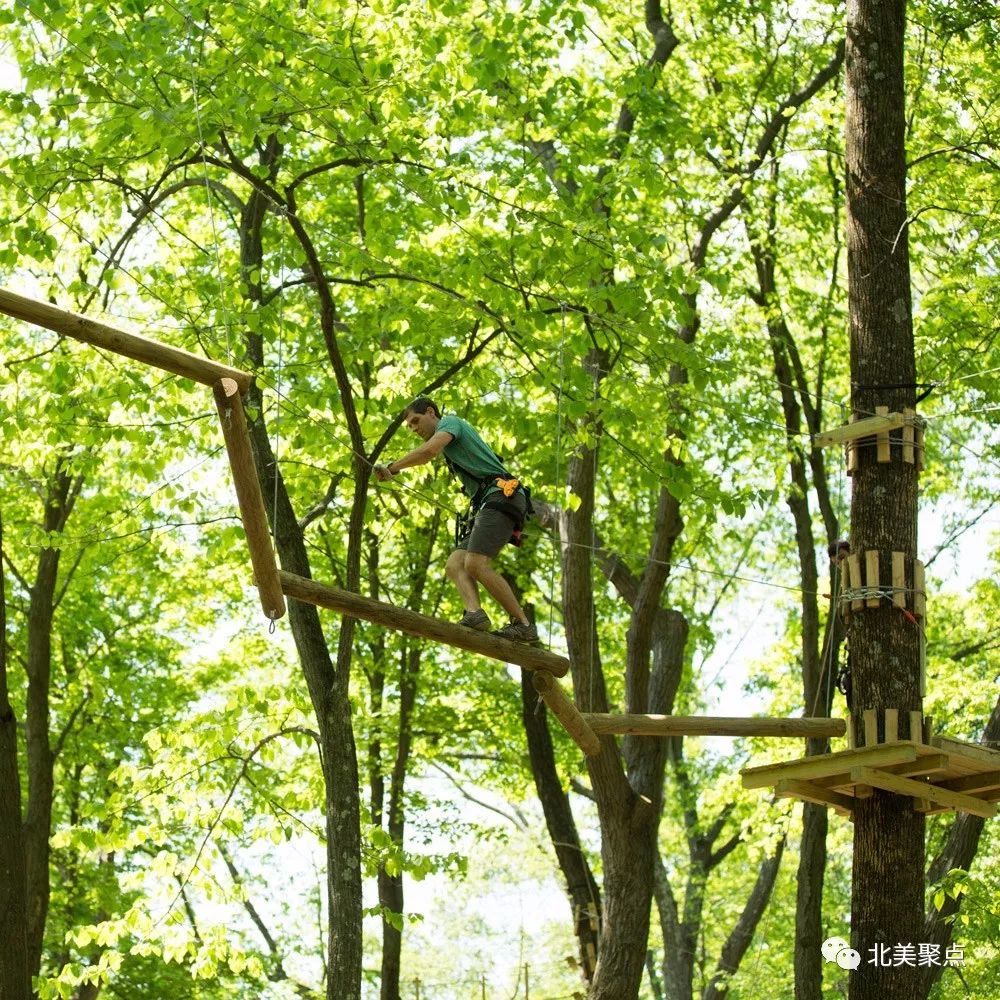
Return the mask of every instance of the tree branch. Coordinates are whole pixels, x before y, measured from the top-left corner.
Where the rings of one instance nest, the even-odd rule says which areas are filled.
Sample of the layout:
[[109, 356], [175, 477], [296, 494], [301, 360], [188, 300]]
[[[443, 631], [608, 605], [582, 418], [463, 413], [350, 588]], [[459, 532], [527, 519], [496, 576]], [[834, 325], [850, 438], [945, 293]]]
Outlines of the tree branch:
[[843, 62], [846, 43], [841, 39], [827, 65], [817, 72], [808, 84], [778, 104], [756, 144], [752, 157], [739, 173], [739, 180], [733, 185], [724, 201], [706, 218], [696, 239], [691, 257], [694, 266], [700, 269], [705, 263], [709, 242], [714, 234], [744, 200], [745, 196], [743, 182], [754, 175], [763, 162], [788, 119], [787, 111], [795, 110], [807, 101], [838, 73]]

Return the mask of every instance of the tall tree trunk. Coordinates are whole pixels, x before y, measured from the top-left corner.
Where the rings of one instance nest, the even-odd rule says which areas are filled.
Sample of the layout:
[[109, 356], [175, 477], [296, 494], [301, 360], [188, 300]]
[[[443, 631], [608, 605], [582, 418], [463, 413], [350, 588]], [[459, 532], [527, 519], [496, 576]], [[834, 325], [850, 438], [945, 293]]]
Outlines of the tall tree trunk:
[[[398, 736], [387, 789], [384, 774], [381, 740], [373, 739], [371, 746], [372, 821], [383, 826], [395, 846], [401, 850], [404, 846], [406, 814], [405, 789], [413, 743], [413, 717], [418, 690], [423, 644], [409, 637], [403, 637], [403, 644], [399, 650], [397, 684], [399, 693], [397, 718]], [[405, 606], [418, 611], [424, 603], [431, 554], [441, 525], [441, 511], [437, 509], [428, 528], [415, 532], [415, 539], [408, 551], [410, 555], [410, 583]], [[380, 1000], [400, 1000], [401, 961], [403, 932], [383, 914], [380, 980]], [[404, 913], [404, 884], [402, 871], [390, 872], [382, 864], [377, 873], [378, 903], [393, 915]], [[373, 599], [380, 599], [381, 587], [377, 566], [378, 538], [370, 539], [370, 591]], [[373, 713], [384, 712], [384, 675], [373, 684]], [[380, 638], [376, 662], [384, 658], [384, 641]]]
[[2, 521], [0, 521], [0, 997], [11, 1000], [28, 1000], [31, 992], [27, 945], [26, 861], [23, 842], [21, 793], [18, 763], [16, 718], [9, 700], [6, 659], [7, 646], [5, 584], [3, 561]]
[[[410, 641], [401, 653], [401, 666], [399, 688], [399, 737], [391, 774], [387, 807], [386, 830], [395, 845], [402, 849], [405, 839], [405, 785], [413, 739], [412, 718], [416, 697], [422, 647]], [[380, 1000], [400, 1000], [402, 931], [384, 918], [380, 984]], [[404, 885], [402, 871], [390, 874], [383, 865], [378, 871], [378, 896], [380, 905], [397, 914], [404, 913]]]
[[[361, 850], [359, 778], [346, 671], [334, 666], [316, 606], [290, 599], [288, 617], [299, 660], [316, 717], [321, 743], [324, 775], [327, 876], [326, 882], [329, 911], [327, 1000], [359, 1000], [361, 963]], [[260, 417], [249, 425], [254, 453], [268, 511], [276, 530], [276, 546], [283, 568], [298, 575], [312, 578], [303, 534], [298, 525], [282, 478], [278, 472], [265, 427]], [[261, 401], [258, 389], [251, 392], [251, 404], [260, 411]]]
[[[597, 967], [590, 991], [591, 1000], [620, 1000], [637, 995], [644, 969], [666, 757], [665, 741], [626, 736], [621, 742], [606, 736], [599, 756], [586, 760], [602, 829], [603, 897]], [[682, 526], [676, 500], [664, 489], [661, 493], [645, 572], [634, 576], [607, 553], [600, 553], [601, 566], [633, 610], [628, 637], [627, 712], [667, 713], [670, 709], [680, 676], [688, 629], [684, 616], [659, 607], [671, 552]], [[563, 584], [562, 604], [576, 704], [584, 711], [609, 711], [595, 619], [592, 573], [596, 539], [593, 520], [598, 449], [582, 446], [570, 459], [567, 481], [581, 501], [576, 511], [560, 513], [559, 537], [562, 548]], [[583, 362], [596, 390], [608, 367], [606, 352], [593, 349]], [[600, 423], [592, 421], [593, 436], [600, 438]]]
[[[839, 637], [837, 609], [832, 607], [824, 647], [820, 648], [819, 586], [806, 456], [801, 445], [803, 407], [796, 396], [797, 372], [793, 369], [798, 358], [791, 334], [781, 310], [776, 283], [773, 239], [776, 226], [775, 205], [771, 203], [765, 240], [757, 240], [749, 233], [759, 286], [759, 302], [765, 309], [776, 384], [781, 397], [784, 422], [788, 437], [790, 483], [786, 499], [794, 526], [801, 587], [801, 637], [800, 641], [804, 714], [808, 716], [829, 716], [832, 674]], [[822, 902], [826, 860], [827, 808], [804, 802], [797, 880], [794, 962], [796, 1000], [820, 1000], [822, 992]], [[827, 739], [807, 740], [807, 755], [829, 753], [830, 745]], [[814, 476], [826, 477], [821, 461], [809, 463]], [[825, 477], [819, 485], [826, 492]], [[818, 428], [808, 427], [813, 434]]]
[[569, 797], [564, 790], [557, 771], [553, 746], [544, 705], [535, 710], [539, 700], [528, 672], [522, 673], [522, 713], [532, 771], [539, 800], [542, 806], [548, 832], [564, 879], [571, 908], [581, 970], [586, 981], [592, 982], [596, 967], [600, 930], [601, 896], [579, 837]]
[[[852, 403], [855, 414], [870, 415], [879, 404], [894, 410], [914, 406], [915, 371], [906, 218], [904, 84], [903, 67], [905, 0], [849, 0], [847, 11], [846, 128], [847, 188], [847, 227]], [[850, 979], [851, 1000], [909, 1000], [916, 995], [918, 971], [907, 966], [885, 967], [869, 961], [875, 948], [919, 941], [923, 930], [925, 820], [910, 798], [876, 790], [870, 798], [858, 800], [855, 810], [851, 940], [862, 961]], [[919, 629], [885, 598], [878, 607], [854, 614], [847, 630], [853, 669], [853, 715], [857, 721], [865, 709], [898, 709], [905, 721], [910, 710], [921, 710]], [[917, 541], [917, 473], [914, 465], [904, 463], [897, 447], [888, 463], [877, 463], [874, 447], [860, 447], [853, 481], [851, 537], [853, 552], [878, 551], [881, 566], [889, 567], [892, 552], [905, 552], [910, 582]]]
[[[321, 746], [324, 775], [327, 872], [326, 881], [329, 918], [326, 1000], [360, 1000], [362, 959], [361, 844], [359, 774], [349, 695], [351, 651], [356, 624], [350, 617], [341, 619], [336, 663], [332, 658], [316, 607], [290, 599], [288, 619], [316, 718]], [[258, 415], [248, 424], [256, 468], [282, 568], [298, 575], [312, 578], [304, 537], [274, 455], [263, 418], [263, 398], [255, 382], [249, 392], [250, 406]], [[331, 353], [354, 447], [355, 486], [349, 527], [346, 588], [359, 591], [362, 530], [369, 469], [365, 468], [351, 399], [342, 397], [347, 388], [333, 333], [335, 315], [328, 288], [321, 279], [323, 269], [314, 263], [321, 303], [320, 325]], [[244, 207], [240, 227], [240, 261], [250, 300], [261, 303], [260, 276], [264, 267], [262, 229], [269, 205], [268, 196], [256, 187]], [[265, 143], [260, 160], [273, 178], [283, 150], [273, 135]], [[247, 334], [247, 352], [254, 367], [263, 368], [263, 343], [257, 334]], [[308, 237], [293, 211], [285, 214], [308, 254], [312, 249]]]
[[724, 1000], [729, 994], [729, 981], [737, 970], [750, 945], [759, 922], [770, 900], [772, 891], [778, 875], [785, 845], [783, 836], [775, 848], [774, 853], [763, 862], [753, 889], [735, 926], [724, 944], [715, 973], [704, 992], [701, 1000]]
[[[27, 662], [26, 743], [28, 798], [23, 831], [27, 885], [27, 949], [29, 969], [32, 975], [39, 973], [50, 894], [49, 864], [54, 785], [53, 771], [55, 759], [49, 740], [49, 700], [52, 659], [52, 630], [55, 611], [60, 552], [57, 547], [49, 546], [40, 551], [30, 595], [27, 638]], [[64, 530], [82, 484], [68, 472], [64, 459], [60, 456], [49, 479], [42, 522], [44, 531], [50, 538]]]

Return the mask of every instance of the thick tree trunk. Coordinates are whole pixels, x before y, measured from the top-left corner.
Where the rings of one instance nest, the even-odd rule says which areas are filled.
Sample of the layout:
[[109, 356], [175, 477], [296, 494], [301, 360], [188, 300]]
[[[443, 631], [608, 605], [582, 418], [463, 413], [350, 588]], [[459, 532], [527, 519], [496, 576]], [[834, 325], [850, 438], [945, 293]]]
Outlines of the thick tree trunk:
[[18, 764], [16, 718], [9, 700], [6, 658], [6, 598], [3, 562], [2, 524], [0, 524], [0, 997], [11, 1000], [28, 1000], [31, 992], [27, 945], [26, 861], [23, 842], [21, 793]]
[[[652, 866], [655, 859], [656, 818], [649, 803], [641, 802], [626, 778], [615, 739], [603, 737], [601, 755], [586, 759], [600, 818], [604, 875], [604, 907], [597, 969], [590, 991], [591, 1000], [623, 1000], [636, 995], [642, 976], [648, 930]], [[591, 553], [597, 449], [582, 449], [570, 460], [569, 481], [582, 502], [574, 513], [564, 513], [560, 532], [563, 546], [563, 611], [577, 707], [584, 711], [608, 711], [595, 619], [591, 573]], [[597, 384], [607, 363], [603, 355], [596, 351], [585, 363]]]
[[[324, 775], [327, 872], [327, 895], [329, 908], [327, 1000], [359, 1000], [361, 960], [361, 851], [359, 778], [346, 671], [335, 668], [315, 605], [289, 600], [288, 618], [299, 659], [316, 717], [322, 748]], [[303, 536], [298, 526], [283, 480], [276, 472], [273, 453], [261, 419], [250, 424], [251, 439], [269, 516], [276, 527], [276, 545], [283, 568], [309, 579], [311, 574]], [[262, 403], [252, 390], [251, 399], [258, 412]]]
[[[337, 656], [334, 662], [315, 606], [291, 599], [288, 618], [319, 730], [324, 773], [328, 911], [329, 915], [326, 1000], [360, 1000], [362, 961], [362, 912], [359, 772], [349, 693], [352, 645], [357, 623], [348, 617], [341, 620]], [[261, 390], [252, 383], [248, 397], [258, 416], [248, 425], [255, 464], [282, 569], [312, 579], [304, 535], [299, 525], [264, 424]], [[355, 483], [348, 537], [346, 587], [357, 594], [360, 584], [361, 542], [368, 473], [362, 455], [352, 400], [333, 331], [335, 317], [328, 287], [319, 279], [320, 323], [336, 373], [344, 413], [355, 447], [354, 467]], [[269, 208], [268, 196], [255, 188], [244, 208], [240, 224], [240, 261], [250, 300], [261, 302], [260, 276], [264, 265], [262, 228]], [[264, 144], [260, 163], [274, 175], [283, 149], [273, 135]], [[263, 367], [263, 344], [258, 334], [247, 334], [247, 353], [256, 367]], [[313, 251], [308, 236], [293, 212], [285, 215], [308, 255]], [[323, 273], [318, 261], [310, 258], [318, 280]], [[233, 167], [246, 170], [233, 156]]]
[[[848, 6], [846, 122], [849, 294], [853, 410], [861, 416], [871, 415], [879, 404], [895, 410], [914, 405], [915, 369], [906, 222], [903, 53], [905, 0], [850, 0]], [[851, 939], [862, 963], [850, 976], [851, 1000], [909, 1000], [916, 995], [918, 971], [904, 965], [887, 967], [871, 961], [881, 948], [920, 941], [923, 927], [925, 819], [908, 797], [877, 791], [869, 798], [859, 800], [855, 809]], [[885, 598], [878, 608], [866, 608], [852, 617], [848, 630], [853, 672], [853, 711], [856, 721], [865, 709], [898, 709], [902, 718], [921, 707], [919, 629]], [[893, 448], [893, 461], [877, 464], [874, 447], [861, 447], [853, 480], [851, 539], [853, 552], [878, 551], [881, 565], [888, 566], [893, 552], [905, 552], [911, 581], [917, 538], [917, 471]]]
[[595, 972], [600, 931], [601, 895], [580, 840], [568, 795], [564, 790], [556, 768], [554, 751], [544, 705], [535, 710], [539, 700], [528, 672], [522, 672], [522, 712], [528, 748], [536, 789], [569, 898], [581, 969], [585, 980], [591, 983]]
[[827, 808], [806, 802], [803, 806], [802, 828], [797, 875], [796, 910], [796, 926], [794, 956], [795, 1000], [818, 1000], [822, 996], [823, 962], [821, 947], [824, 938], [822, 930], [822, 899], [827, 852], [826, 841], [828, 826]]

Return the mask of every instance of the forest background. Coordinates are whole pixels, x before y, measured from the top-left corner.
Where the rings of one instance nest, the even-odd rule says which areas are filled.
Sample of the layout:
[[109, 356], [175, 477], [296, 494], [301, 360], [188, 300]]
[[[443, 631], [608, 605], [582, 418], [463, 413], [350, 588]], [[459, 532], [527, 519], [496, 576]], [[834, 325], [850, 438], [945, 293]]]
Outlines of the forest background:
[[[420, 391], [468, 419], [532, 486], [540, 510], [524, 550], [503, 560], [553, 648], [569, 651], [576, 702], [584, 708], [695, 714], [737, 699], [771, 715], [843, 713], [832, 683], [841, 655], [826, 546], [850, 531], [843, 455], [814, 447], [810, 435], [849, 419], [844, 230], [843, 8], [803, 2], [551, 3], [18, 3], [0, 13], [2, 56], [15, 69], [3, 97], [0, 284], [252, 371], [250, 430], [276, 546], [284, 568], [445, 618], [461, 613], [441, 572], [459, 499], [444, 470], [420, 470], [375, 488], [370, 464], [401, 455], [400, 407]], [[4, 798], [0, 845], [25, 859], [25, 966], [40, 997], [529, 996], [756, 997], [845, 995], [847, 973], [820, 956], [823, 937], [848, 934], [851, 824], [820, 810], [740, 790], [739, 767], [800, 754], [799, 744], [625, 739], [590, 764], [503, 666], [295, 605], [271, 635], [257, 608], [212, 400], [189, 383], [3, 319], [0, 488], [4, 629], [0, 697], [20, 722], [2, 729], [4, 795], [16, 760], [20, 799]], [[998, 24], [992, 3], [911, 2], [906, 39], [908, 206], [920, 412], [928, 421], [920, 504], [935, 526], [929, 549], [928, 713], [953, 736], [997, 741], [997, 384]], [[1000, 991], [997, 843], [991, 826], [943, 815], [928, 821], [928, 938], [961, 944], [963, 965], [928, 970], [925, 995], [995, 997]], [[546, 880], [566, 901], [498, 937], [492, 921], [513, 886], [525, 894]]]

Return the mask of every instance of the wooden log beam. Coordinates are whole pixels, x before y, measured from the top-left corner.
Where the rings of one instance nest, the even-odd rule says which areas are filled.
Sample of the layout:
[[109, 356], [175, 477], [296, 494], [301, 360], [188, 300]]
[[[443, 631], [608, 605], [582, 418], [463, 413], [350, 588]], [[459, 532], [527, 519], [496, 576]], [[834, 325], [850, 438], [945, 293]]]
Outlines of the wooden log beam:
[[251, 376], [241, 370], [203, 358], [190, 352], [130, 333], [55, 306], [0, 289], [0, 310], [8, 315], [94, 346], [211, 386], [223, 378], [233, 379], [239, 387], [241, 394], [247, 393]]
[[564, 692], [553, 676], [546, 671], [539, 670], [532, 674], [532, 684], [550, 710], [557, 718], [586, 756], [593, 757], [599, 755], [601, 751], [600, 741], [577, 708]]
[[283, 616], [286, 608], [274, 552], [269, 535], [265, 509], [252, 454], [245, 413], [240, 396], [238, 384], [232, 379], [222, 378], [212, 386], [219, 414], [232, 472], [245, 535], [262, 607], [266, 616], [273, 620]]
[[671, 736], [676, 735], [794, 737], [814, 738], [843, 736], [847, 729], [843, 719], [819, 718], [739, 718], [729, 717], [642, 715], [631, 714], [615, 715], [593, 713], [582, 715], [596, 734], [623, 734], [647, 736]]
[[370, 599], [337, 587], [316, 582], [285, 571], [278, 572], [284, 594], [295, 599], [409, 634], [470, 651], [531, 670], [543, 670], [561, 678], [569, 672], [569, 662], [566, 658], [553, 653], [440, 620], [403, 608]]

